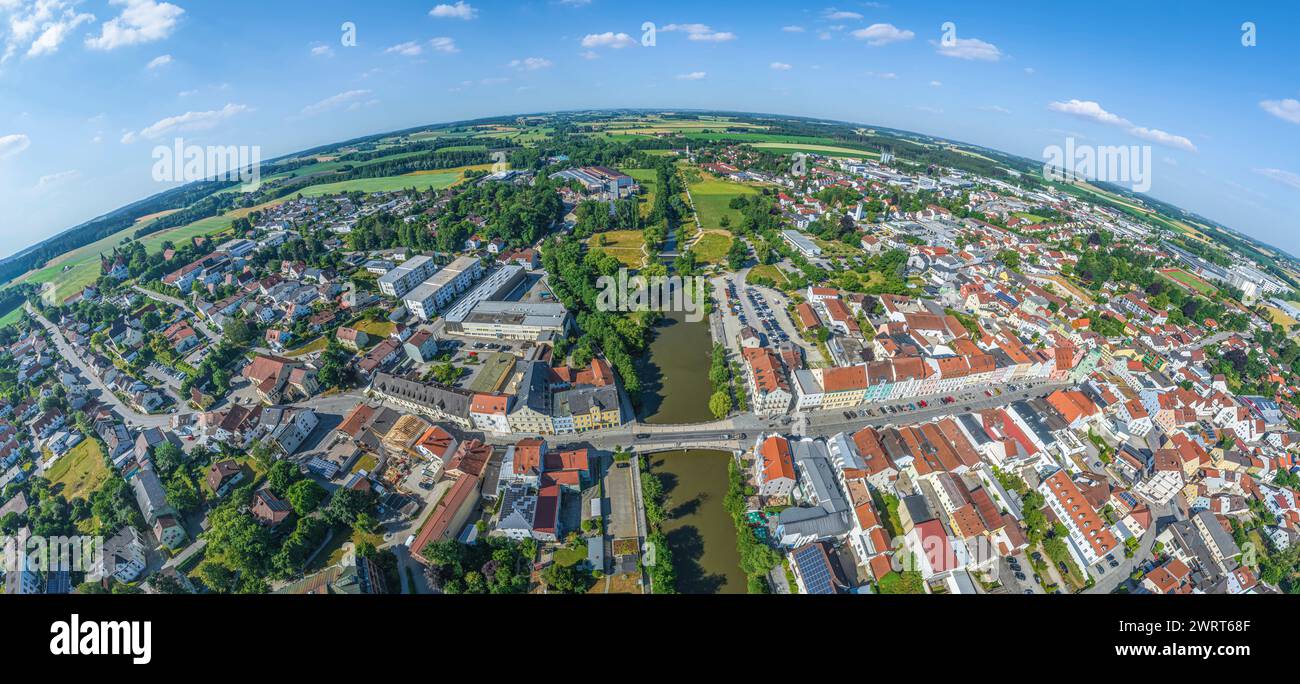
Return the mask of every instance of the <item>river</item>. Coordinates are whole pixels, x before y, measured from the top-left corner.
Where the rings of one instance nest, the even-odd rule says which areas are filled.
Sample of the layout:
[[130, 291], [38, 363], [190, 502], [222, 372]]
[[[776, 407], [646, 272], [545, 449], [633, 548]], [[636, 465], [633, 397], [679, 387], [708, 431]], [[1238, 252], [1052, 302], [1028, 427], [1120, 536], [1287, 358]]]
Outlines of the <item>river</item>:
[[[746, 593], [746, 577], [740, 568], [734, 523], [722, 506], [728, 487], [728, 453], [717, 451], [673, 451], [650, 456], [651, 471], [662, 479], [667, 497], [665, 508], [669, 518], [661, 525], [673, 554], [679, 593]], [[712, 339], [708, 321], [686, 322], [683, 312], [665, 314], [642, 366], [643, 389], [640, 421], [651, 424], [695, 423], [713, 420], [707, 404], [711, 391], [708, 373], [711, 360]]]
[[708, 320], [687, 323], [683, 312], [666, 312], [655, 330], [655, 336], [650, 345], [649, 354], [641, 363], [643, 388], [638, 419], [646, 424], [670, 424], [706, 422], [713, 419], [707, 403], [712, 392], [708, 376], [711, 359], [712, 340]]

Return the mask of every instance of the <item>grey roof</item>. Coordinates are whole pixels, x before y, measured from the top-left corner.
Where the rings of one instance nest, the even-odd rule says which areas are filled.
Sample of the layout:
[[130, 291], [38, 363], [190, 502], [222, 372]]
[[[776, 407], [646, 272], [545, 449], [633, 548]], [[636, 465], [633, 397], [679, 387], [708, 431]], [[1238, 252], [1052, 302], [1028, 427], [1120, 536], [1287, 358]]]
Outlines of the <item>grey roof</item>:
[[132, 484], [140, 510], [148, 522], [152, 523], [158, 516], [172, 512], [166, 501], [166, 493], [151, 463], [145, 462], [132, 480]]
[[566, 416], [574, 414], [585, 414], [590, 413], [593, 406], [605, 411], [619, 406], [619, 395], [616, 387], [612, 385], [607, 385], [599, 387], [586, 386], [560, 392], [555, 395], [554, 402], [554, 411], [556, 416]]
[[376, 375], [371, 387], [373, 391], [424, 406], [435, 412], [468, 419], [472, 395], [464, 391], [439, 385], [415, 382], [384, 373]]
[[549, 414], [547, 365], [543, 362], [538, 361], [522, 362], [522, 371], [523, 375], [516, 390], [516, 399], [514, 403], [514, 412], [525, 406], [535, 411]]
[[1224, 557], [1229, 558], [1239, 554], [1240, 550], [1233, 538], [1213, 514], [1207, 510], [1201, 510], [1195, 514], [1204, 526], [1215, 545], [1221, 550]]

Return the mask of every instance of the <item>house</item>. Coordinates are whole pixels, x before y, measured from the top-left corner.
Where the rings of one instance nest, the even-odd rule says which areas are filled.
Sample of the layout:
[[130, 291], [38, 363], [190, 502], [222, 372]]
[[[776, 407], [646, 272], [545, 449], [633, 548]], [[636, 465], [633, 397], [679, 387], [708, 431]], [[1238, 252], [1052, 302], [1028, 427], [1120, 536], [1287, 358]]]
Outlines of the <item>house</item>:
[[476, 429], [501, 434], [510, 434], [510, 427], [508, 417], [512, 397], [505, 395], [483, 394], [474, 394], [470, 407], [470, 417]]
[[339, 327], [336, 333], [336, 338], [341, 345], [345, 348], [355, 352], [365, 347], [369, 341], [369, 336], [363, 331], [349, 327]]
[[123, 584], [131, 584], [140, 578], [147, 566], [147, 548], [141, 535], [133, 526], [127, 525], [120, 529], [117, 534], [104, 541], [103, 551], [100, 561], [100, 568], [87, 574], [88, 581], [98, 581], [103, 579], [105, 575], [110, 575]]
[[431, 331], [420, 330], [410, 335], [403, 345], [403, 349], [408, 357], [416, 363], [428, 363], [432, 361], [439, 351], [438, 341]]
[[229, 491], [244, 479], [243, 469], [236, 461], [230, 460], [216, 462], [210, 467], [206, 476], [205, 480], [209, 488], [219, 498], [227, 495]]
[[250, 515], [260, 524], [269, 528], [275, 528], [287, 518], [294, 511], [288, 502], [275, 496], [269, 489], [264, 487], [254, 493], [253, 500], [249, 510]]
[[261, 401], [267, 404], [276, 404], [286, 399], [299, 398], [308, 398], [316, 393], [319, 389], [315, 370], [309, 369], [301, 362], [279, 356], [258, 355], [241, 371], [241, 375], [253, 385]]
[[261, 429], [265, 431], [267, 442], [283, 456], [292, 456], [315, 429], [319, 423], [319, 418], [312, 408], [272, 407], [263, 411], [261, 421]]
[[454, 538], [465, 525], [480, 498], [480, 479], [472, 474], [457, 479], [449, 490], [444, 494], [419, 530], [409, 548], [416, 560], [423, 563], [428, 563], [422, 552], [432, 542]]
[[757, 471], [756, 478], [760, 484], [759, 491], [760, 496], [774, 498], [784, 498], [790, 496], [796, 483], [796, 476], [789, 442], [784, 436], [774, 435], [765, 438], [761, 435], [754, 449], [761, 458], [756, 460]]

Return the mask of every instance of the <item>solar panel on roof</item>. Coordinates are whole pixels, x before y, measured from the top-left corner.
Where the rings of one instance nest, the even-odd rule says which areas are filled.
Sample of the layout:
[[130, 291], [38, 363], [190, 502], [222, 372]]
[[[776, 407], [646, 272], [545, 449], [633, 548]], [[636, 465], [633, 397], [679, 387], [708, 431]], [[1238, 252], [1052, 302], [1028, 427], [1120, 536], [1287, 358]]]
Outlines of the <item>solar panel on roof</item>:
[[805, 590], [810, 594], [835, 594], [830, 566], [821, 548], [815, 545], [810, 545], [796, 551], [793, 557], [803, 581]]

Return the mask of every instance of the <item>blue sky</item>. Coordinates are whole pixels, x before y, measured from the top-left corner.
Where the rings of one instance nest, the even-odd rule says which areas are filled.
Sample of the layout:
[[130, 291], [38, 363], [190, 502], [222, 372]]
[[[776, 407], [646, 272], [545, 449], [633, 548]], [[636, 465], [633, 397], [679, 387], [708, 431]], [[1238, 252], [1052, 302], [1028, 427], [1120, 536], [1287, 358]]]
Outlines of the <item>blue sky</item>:
[[[624, 2], [589, 0], [419, 2], [123, 0], [0, 0], [0, 205], [6, 208], [0, 255], [7, 255], [68, 227], [169, 187], [152, 180], [152, 149], [180, 137], [198, 144], [260, 145], [265, 158], [357, 136], [448, 120], [549, 110], [618, 107], [711, 108], [825, 117], [906, 129], [980, 144], [1037, 159], [1068, 136], [1091, 145], [1152, 145], [1151, 193], [1300, 255], [1300, 37], [1300, 10], [1281, 6], [1249, 8], [1246, 3], [1045, 3], [847, 2], [799, 7], [787, 2]], [[1243, 47], [1241, 25], [1255, 23], [1257, 45]], [[657, 25], [654, 47], [641, 46], [644, 22]], [[344, 22], [356, 25], [356, 46], [342, 45]], [[956, 46], [941, 41], [943, 23], [955, 23]]]

